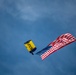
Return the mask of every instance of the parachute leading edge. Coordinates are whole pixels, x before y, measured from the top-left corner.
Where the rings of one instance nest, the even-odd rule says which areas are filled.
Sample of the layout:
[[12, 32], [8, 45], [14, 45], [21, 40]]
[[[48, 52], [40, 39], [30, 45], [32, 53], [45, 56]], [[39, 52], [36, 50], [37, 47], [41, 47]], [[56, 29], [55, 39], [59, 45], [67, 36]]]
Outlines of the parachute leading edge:
[[33, 53], [36, 49], [36, 47], [32, 40], [28, 40], [28, 41], [24, 43], [24, 45], [31, 54], [33, 55]]

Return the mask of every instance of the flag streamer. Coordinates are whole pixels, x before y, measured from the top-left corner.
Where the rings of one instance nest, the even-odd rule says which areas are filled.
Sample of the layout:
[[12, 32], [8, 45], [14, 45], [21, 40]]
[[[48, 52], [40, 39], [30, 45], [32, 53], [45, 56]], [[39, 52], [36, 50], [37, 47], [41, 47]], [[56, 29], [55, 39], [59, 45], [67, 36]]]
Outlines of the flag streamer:
[[51, 54], [56, 51], [69, 44], [75, 41], [76, 41], [76, 39], [72, 34], [68, 33], [64, 34], [63, 34], [60, 36], [55, 40], [48, 45], [49, 46], [53, 46], [51, 47], [47, 50], [47, 51], [42, 54], [41, 55], [42, 60], [43, 60], [49, 56]]

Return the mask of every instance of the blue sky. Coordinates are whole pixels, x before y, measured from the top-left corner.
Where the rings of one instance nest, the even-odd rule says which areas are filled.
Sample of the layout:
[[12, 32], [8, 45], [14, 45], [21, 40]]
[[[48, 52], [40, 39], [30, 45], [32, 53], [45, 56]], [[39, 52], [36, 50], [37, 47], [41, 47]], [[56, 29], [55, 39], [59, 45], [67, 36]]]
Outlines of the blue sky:
[[33, 41], [37, 47], [37, 48], [36, 52], [40, 50], [46, 46], [51, 42], [56, 39], [59, 35], [69, 32], [70, 33], [76, 37], [76, 0], [0, 0], [0, 75], [76, 75], [76, 42], [73, 43], [65, 47], [49, 56], [48, 58], [43, 61], [41, 59], [39, 56], [35, 55], [34, 56], [30, 55], [24, 46], [24, 42], [30, 39], [33, 40]]

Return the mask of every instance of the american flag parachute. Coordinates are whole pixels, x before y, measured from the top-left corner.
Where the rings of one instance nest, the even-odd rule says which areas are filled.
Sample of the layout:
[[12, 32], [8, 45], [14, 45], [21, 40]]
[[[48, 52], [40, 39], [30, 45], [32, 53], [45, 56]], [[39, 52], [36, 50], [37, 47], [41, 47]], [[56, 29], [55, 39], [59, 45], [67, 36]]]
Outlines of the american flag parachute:
[[57, 38], [57, 39], [52, 42], [46, 47], [40, 51], [35, 54], [40, 55], [41, 59], [43, 60], [49, 56], [51, 54], [56, 51], [69, 44], [76, 41], [76, 39], [72, 34], [69, 33], [63, 34]]

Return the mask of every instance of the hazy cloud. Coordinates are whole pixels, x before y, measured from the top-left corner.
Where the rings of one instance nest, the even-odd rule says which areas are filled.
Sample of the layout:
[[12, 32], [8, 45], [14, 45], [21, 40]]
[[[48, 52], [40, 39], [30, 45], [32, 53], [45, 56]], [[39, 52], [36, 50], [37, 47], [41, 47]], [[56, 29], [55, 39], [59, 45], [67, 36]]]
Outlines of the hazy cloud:
[[57, 20], [62, 21], [66, 21], [64, 22], [71, 20], [69, 19], [73, 17], [76, 16], [76, 3], [75, 5], [74, 1], [65, 1], [67, 2], [58, 0], [56, 1], [52, 1], [46, 0], [48, 1], [43, 1], [31, 0], [33, 1], [29, 0], [30, 1], [24, 0], [14, 0], [16, 1], [10, 0], [6, 0], [8, 1], [2, 0], [4, 1], [0, 1], [0, 8], [3, 9], [13, 16], [20, 18], [24, 20], [30, 21], [34, 21], [38, 19], [38, 18], [47, 17], [54, 19], [55, 21], [59, 21]]

